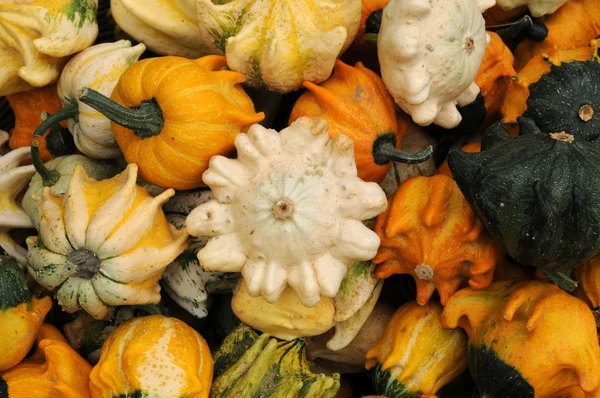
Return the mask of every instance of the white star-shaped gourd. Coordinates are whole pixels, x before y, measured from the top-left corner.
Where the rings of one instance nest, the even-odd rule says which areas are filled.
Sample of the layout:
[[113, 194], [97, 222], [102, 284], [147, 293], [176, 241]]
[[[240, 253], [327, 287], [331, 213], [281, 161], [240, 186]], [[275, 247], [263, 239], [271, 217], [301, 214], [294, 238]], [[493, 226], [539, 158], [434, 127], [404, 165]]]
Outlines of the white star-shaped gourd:
[[322, 295], [331, 298], [335, 296], [349, 266], [358, 261], [372, 259], [376, 253], [380, 242], [378, 236], [360, 222], [374, 217], [386, 209], [387, 202], [385, 194], [378, 184], [364, 182], [357, 177], [352, 139], [340, 134], [330, 141], [326, 120], [302, 117], [280, 133], [254, 124], [246, 134], [239, 134], [235, 140], [238, 156], [237, 160], [216, 156], [211, 159], [209, 169], [203, 174], [203, 181], [211, 188], [215, 198], [192, 211], [186, 221], [188, 232], [194, 236], [212, 236], [206, 246], [198, 252], [198, 259], [205, 269], [214, 271], [241, 272], [249, 294], [254, 297], [261, 295], [267, 302], [275, 302], [288, 284], [295, 290], [304, 306], [311, 307], [318, 303]]

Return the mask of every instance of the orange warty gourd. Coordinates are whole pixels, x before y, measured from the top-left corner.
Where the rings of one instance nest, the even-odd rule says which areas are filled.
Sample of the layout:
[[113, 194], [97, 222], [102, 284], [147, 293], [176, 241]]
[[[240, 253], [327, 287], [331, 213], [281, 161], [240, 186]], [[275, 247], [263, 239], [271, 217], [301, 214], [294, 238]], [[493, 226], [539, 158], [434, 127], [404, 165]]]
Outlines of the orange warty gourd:
[[600, 258], [595, 258], [574, 270], [574, 278], [578, 283], [578, 287], [574, 294], [586, 303], [592, 310], [599, 328], [600, 328]]
[[0, 386], [6, 382], [8, 398], [86, 398], [90, 397], [88, 390], [89, 376], [92, 366], [88, 363], [71, 348], [62, 334], [53, 326], [49, 324], [43, 324], [36, 339], [37, 343], [37, 348], [34, 354], [16, 366], [0, 374]]
[[460, 327], [466, 331], [469, 337], [469, 368], [478, 389], [483, 396], [496, 397], [596, 397], [600, 392], [600, 349], [594, 318], [585, 303], [563, 291], [555, 285], [537, 281], [502, 281], [494, 283], [485, 290], [463, 289], [451, 297], [446, 304], [443, 315], [443, 326], [450, 328]]
[[92, 398], [109, 398], [125, 396], [135, 396], [205, 398], [209, 396], [213, 373], [213, 361], [208, 345], [199, 333], [180, 320], [159, 315], [152, 315], [130, 319], [116, 328], [103, 345], [99, 361], [91, 372], [89, 388]]
[[289, 124], [304, 116], [323, 118], [328, 121], [330, 139], [342, 133], [354, 140], [355, 157], [359, 179], [370, 182], [381, 182], [387, 173], [392, 161], [408, 163], [419, 163], [426, 160], [432, 153], [431, 147], [418, 154], [410, 154], [400, 151], [402, 138], [408, 129], [408, 123], [402, 119], [397, 119], [394, 100], [388, 92], [379, 76], [359, 63], [354, 67], [337, 60], [331, 77], [319, 85], [306, 81], [302, 84], [307, 90], [297, 101], [290, 115]]
[[515, 50], [515, 67], [518, 72], [526, 65], [529, 60], [538, 55], [546, 54], [550, 54], [554, 51], [561, 50], [570, 50], [585, 47], [600, 34], [600, 28], [592, 16], [587, 12], [584, 4], [579, 0], [570, 0], [553, 13], [544, 17], [543, 21], [548, 29], [548, 34], [545, 40], [539, 42], [527, 39], [521, 42]]
[[67, 124], [64, 122], [53, 131], [49, 130], [45, 132], [43, 137], [34, 139], [33, 134], [35, 130], [42, 121], [42, 112], [52, 114], [64, 107], [57, 94], [56, 85], [50, 85], [10, 95], [6, 97], [15, 115], [15, 126], [10, 132], [11, 135], [9, 143], [10, 148], [13, 149], [30, 146], [34, 140], [39, 142], [40, 153], [43, 161], [47, 161], [59, 156], [71, 153], [74, 149], [74, 144], [71, 134], [66, 130]]
[[202, 173], [207, 169], [210, 158], [216, 155], [226, 155], [233, 151], [235, 137], [253, 124], [260, 122], [264, 117], [263, 113], [255, 113], [253, 102], [239, 85], [246, 80], [241, 73], [222, 69], [227, 65], [225, 56], [208, 56], [194, 60], [172, 56], [140, 60], [124, 72], [113, 92], [110, 100], [92, 89], [86, 89], [79, 99], [111, 119], [114, 135], [128, 163], [138, 163], [140, 176], [149, 182], [162, 187], [186, 190], [203, 186]]
[[501, 252], [473, 212], [453, 179], [445, 175], [436, 175], [431, 177], [414, 177], [404, 181], [393, 197], [387, 211], [378, 216], [375, 230], [382, 242], [378, 254], [372, 261], [378, 265], [376, 276], [382, 279], [394, 274], [410, 274], [415, 279], [417, 287], [417, 303], [425, 305], [437, 288], [442, 305], [457, 291], [464, 280], [468, 280], [471, 286], [482, 289], [488, 286], [492, 280], [494, 269]]

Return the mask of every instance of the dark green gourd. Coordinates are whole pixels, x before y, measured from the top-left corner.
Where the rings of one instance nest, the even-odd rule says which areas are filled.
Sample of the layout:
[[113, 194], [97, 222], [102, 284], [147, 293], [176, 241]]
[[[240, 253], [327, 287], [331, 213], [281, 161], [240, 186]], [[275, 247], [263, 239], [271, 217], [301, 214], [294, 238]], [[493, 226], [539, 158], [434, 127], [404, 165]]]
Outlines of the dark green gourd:
[[572, 269], [584, 263], [596, 255], [600, 249], [600, 148], [585, 140], [563, 131], [548, 133], [542, 132], [531, 119], [519, 117], [520, 136], [511, 138], [499, 122], [485, 131], [481, 153], [467, 153], [453, 147], [448, 156], [449, 167], [458, 185], [476, 214], [482, 219], [487, 228], [513, 258], [522, 264], [540, 267], [548, 275]]

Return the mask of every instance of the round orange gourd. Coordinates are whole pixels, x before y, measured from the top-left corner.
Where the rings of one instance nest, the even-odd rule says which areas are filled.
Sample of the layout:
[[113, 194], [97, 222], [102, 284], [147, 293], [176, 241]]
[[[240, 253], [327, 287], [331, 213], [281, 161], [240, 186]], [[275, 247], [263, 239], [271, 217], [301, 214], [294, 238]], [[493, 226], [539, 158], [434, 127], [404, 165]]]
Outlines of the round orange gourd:
[[502, 281], [494, 283], [484, 290], [464, 289], [452, 296], [444, 308], [443, 325], [450, 328], [460, 327], [466, 331], [469, 337], [469, 369], [476, 385], [483, 396], [492, 397], [596, 397], [600, 390], [600, 349], [594, 318], [586, 304], [552, 284], [536, 281]]
[[328, 121], [330, 139], [342, 133], [354, 140], [355, 159], [359, 178], [369, 182], [381, 182], [387, 173], [392, 161], [408, 163], [419, 163], [426, 160], [432, 153], [431, 147], [420, 153], [410, 154], [400, 151], [402, 137], [408, 129], [408, 123], [402, 120], [398, 123], [393, 99], [386, 89], [380, 77], [359, 62], [354, 68], [337, 59], [332, 77], [319, 85], [306, 81], [302, 84], [307, 90], [297, 101], [290, 115], [289, 124], [301, 117], [306, 116], [322, 118]]
[[[71, 348], [62, 334], [53, 326], [49, 324], [43, 324], [37, 336], [37, 348], [34, 354], [16, 366], [0, 374], [0, 396], [11, 398], [86, 398], [90, 396], [88, 391], [89, 377], [92, 367]], [[4, 385], [6, 395], [2, 395]]]
[[213, 373], [212, 357], [208, 346], [200, 334], [180, 320], [159, 315], [152, 315], [130, 319], [116, 328], [103, 345], [99, 361], [90, 374], [90, 382], [89, 387], [92, 398], [110, 398], [124, 396], [146, 396], [166, 398], [186, 397], [191, 398], [204, 398], [209, 396]]
[[264, 117], [263, 113], [255, 113], [252, 101], [239, 85], [246, 80], [241, 73], [222, 69], [227, 65], [225, 56], [208, 56], [194, 60], [172, 56], [147, 59], [137, 62], [123, 73], [109, 100], [89, 87], [79, 99], [113, 120], [112, 127], [116, 139], [128, 163], [138, 163], [140, 176], [149, 182], [162, 187], [186, 190], [203, 186], [202, 177], [212, 156], [228, 154], [233, 151], [235, 137], [251, 125], [260, 122]]
[[72, 136], [66, 129], [66, 121], [54, 129], [46, 131], [43, 137], [33, 139], [33, 133], [42, 121], [42, 113], [52, 114], [64, 107], [57, 94], [56, 85], [51, 85], [10, 95], [6, 97], [15, 115], [15, 126], [10, 132], [11, 135], [9, 145], [11, 149], [15, 149], [23, 147], [31, 146], [33, 140], [39, 142], [40, 153], [43, 161], [47, 161], [59, 156], [74, 152], [74, 145]]
[[473, 212], [453, 179], [445, 175], [435, 175], [431, 177], [414, 177], [404, 181], [391, 200], [387, 211], [378, 216], [375, 231], [381, 239], [381, 246], [373, 262], [378, 265], [376, 272], [377, 278], [386, 278], [393, 274], [410, 274], [415, 279], [417, 287], [417, 302], [422, 305], [426, 304], [437, 288], [442, 305], [457, 291], [464, 280], [468, 280], [471, 286], [482, 289], [491, 283], [495, 266], [501, 252]]

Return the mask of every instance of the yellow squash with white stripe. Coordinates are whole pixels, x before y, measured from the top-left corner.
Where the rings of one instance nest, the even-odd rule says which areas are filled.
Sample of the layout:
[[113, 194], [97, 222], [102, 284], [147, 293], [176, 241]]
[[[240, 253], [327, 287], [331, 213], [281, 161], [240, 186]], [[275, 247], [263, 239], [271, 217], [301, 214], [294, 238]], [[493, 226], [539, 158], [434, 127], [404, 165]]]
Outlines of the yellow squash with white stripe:
[[40, 218], [39, 237], [27, 238], [29, 272], [39, 284], [50, 290], [56, 290], [57, 301], [65, 312], [74, 312], [82, 308], [96, 319], [106, 318], [112, 306], [158, 303], [160, 299], [160, 288], [158, 282], [168, 264], [187, 248], [187, 231], [179, 231], [168, 223], [161, 207], [175, 192], [172, 188], [153, 198], [142, 186], [136, 185], [137, 165], [129, 164], [126, 170], [113, 178], [99, 181], [88, 177], [81, 166], [76, 166], [65, 195], [56, 195], [47, 186], [38, 200]]
[[208, 345], [200, 334], [180, 320], [159, 315], [152, 315], [132, 319], [120, 325], [110, 336], [104, 344], [99, 361], [90, 374], [90, 391], [92, 398], [106, 398], [135, 396], [169, 398], [204, 398], [209, 396], [213, 372], [213, 361]]
[[442, 305], [431, 301], [423, 307], [415, 302], [409, 302], [398, 309], [388, 324], [381, 341], [366, 354], [366, 369], [372, 369], [376, 392], [390, 398], [409, 398], [434, 395], [444, 386], [462, 374], [467, 369], [467, 335], [460, 329], [450, 330], [442, 327]]

